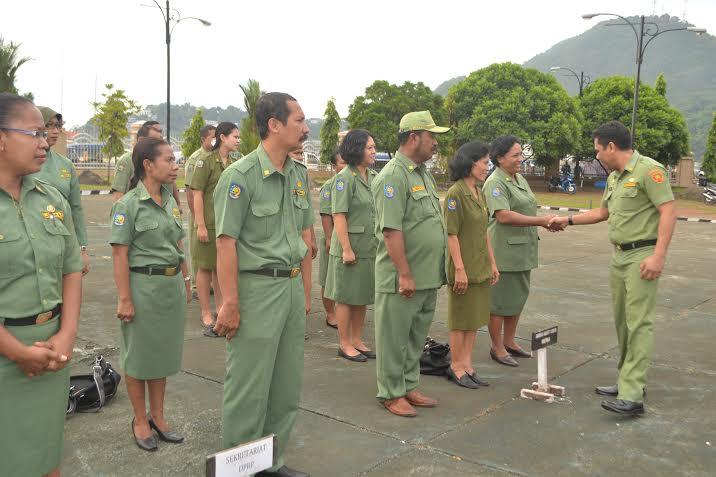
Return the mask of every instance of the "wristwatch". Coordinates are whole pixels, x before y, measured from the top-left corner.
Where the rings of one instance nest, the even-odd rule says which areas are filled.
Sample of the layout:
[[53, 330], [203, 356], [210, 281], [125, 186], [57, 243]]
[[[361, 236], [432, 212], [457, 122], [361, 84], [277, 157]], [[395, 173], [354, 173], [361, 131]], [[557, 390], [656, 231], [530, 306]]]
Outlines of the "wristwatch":
[[568, 223], [571, 227], [572, 226], [574, 225], [573, 220], [573, 219], [572, 215], [569, 215], [568, 218]]
[[87, 246], [83, 245], [81, 247], [80, 245], [80, 250], [81, 252], [85, 252], [87, 250]]
[[184, 277], [184, 281], [187, 282], [189, 282], [191, 279], [191, 275], [186, 275], [188, 276]]

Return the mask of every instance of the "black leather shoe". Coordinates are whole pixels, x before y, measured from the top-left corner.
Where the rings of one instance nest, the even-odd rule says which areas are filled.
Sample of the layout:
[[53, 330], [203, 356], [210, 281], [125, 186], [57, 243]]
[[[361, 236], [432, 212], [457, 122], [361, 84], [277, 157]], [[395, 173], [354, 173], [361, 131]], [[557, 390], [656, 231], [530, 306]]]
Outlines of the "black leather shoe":
[[601, 407], [607, 410], [618, 413], [628, 415], [637, 415], [644, 414], [644, 407], [643, 403], [639, 403], [625, 400], [618, 399], [614, 401], [602, 401]]
[[158, 449], [156, 438], [152, 435], [145, 439], [139, 439], [134, 432], [135, 419], [133, 418], [131, 424], [131, 428], [133, 436], [138, 447], [142, 450], [152, 452]]
[[477, 389], [480, 387], [477, 383], [472, 380], [470, 376], [465, 373], [459, 378], [458, 378], [450, 366], [447, 369], [447, 379], [454, 382], [457, 386], [472, 389]]
[[[599, 386], [595, 388], [595, 393], [599, 395], [610, 396], [618, 396], [618, 385], [614, 385], [610, 386]], [[646, 394], [646, 388], [643, 389], [643, 396], [647, 395]]]
[[468, 374], [468, 375], [474, 382], [480, 386], [484, 387], [488, 387], [489, 383], [488, 382], [481, 379], [476, 373], [476, 372], [471, 373], [473, 374]]
[[331, 328], [338, 329], [337, 324], [333, 324], [328, 321], [328, 319], [326, 319], [325, 323], [327, 324], [325, 325]]
[[368, 358], [366, 356], [359, 352], [359, 354], [354, 356], [351, 356], [346, 353], [339, 347], [338, 352], [338, 356], [339, 356], [350, 361], [359, 362], [366, 362]]
[[367, 358], [370, 359], [376, 359], [376, 354], [374, 351], [370, 350], [361, 350], [356, 348], [357, 350]]
[[255, 477], [309, 477], [311, 476], [307, 473], [299, 471], [284, 466], [273, 472], [269, 471], [262, 471], [257, 473]]
[[160, 440], [170, 443], [181, 443], [184, 441], [184, 437], [173, 431], [161, 431], [152, 418], [149, 418], [149, 423], [150, 427], [156, 431], [158, 435]]
[[490, 351], [490, 357], [495, 361], [503, 365], [509, 366], [512, 367], [516, 367], [520, 365], [512, 358], [512, 357], [508, 355], [504, 357], [498, 357], [492, 349]]
[[532, 354], [521, 349], [510, 348], [510, 347], [505, 346], [506, 351], [513, 357], [530, 358], [532, 357]]

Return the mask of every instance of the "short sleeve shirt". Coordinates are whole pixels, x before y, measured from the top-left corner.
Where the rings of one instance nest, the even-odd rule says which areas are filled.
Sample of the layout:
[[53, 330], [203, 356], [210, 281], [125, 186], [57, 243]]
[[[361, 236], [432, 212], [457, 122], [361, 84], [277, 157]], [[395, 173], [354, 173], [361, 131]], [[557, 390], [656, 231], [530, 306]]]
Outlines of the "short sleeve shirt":
[[130, 181], [134, 173], [134, 168], [132, 160], [132, 151], [128, 151], [117, 160], [115, 168], [115, 173], [111, 187], [111, 189], [125, 194], [128, 190]]
[[490, 215], [488, 229], [497, 267], [501, 271], [524, 271], [533, 269], [538, 266], [538, 236], [536, 227], [517, 227], [505, 224], [500, 224], [495, 217], [495, 213], [500, 210], [512, 211], [527, 216], [536, 216], [538, 203], [526, 179], [520, 174], [515, 174], [514, 178], [498, 167], [487, 179], [483, 188], [487, 202]]
[[203, 191], [203, 207], [205, 227], [212, 230], [215, 228], [214, 205], [214, 191], [221, 175], [228, 165], [235, 161], [230, 157], [227, 158], [227, 166], [225, 167], [217, 150], [197, 159], [190, 185], [193, 190]]
[[201, 147], [189, 156], [186, 162], [185, 167], [185, 187], [191, 187], [191, 183], [194, 173], [197, 160], [203, 159], [211, 153]]
[[299, 266], [308, 249], [300, 234], [313, 225], [314, 215], [309, 193], [307, 168], [287, 157], [282, 172], [276, 169], [260, 143], [256, 150], [229, 166], [221, 176], [214, 192], [216, 227], [216, 237], [223, 235], [236, 239], [236, 247], [240, 271], [268, 268], [286, 269]]
[[112, 207], [111, 218], [110, 245], [128, 245], [128, 258], [130, 267], [160, 266], [176, 266], [184, 260], [183, 250], [179, 246], [179, 242], [184, 236], [181, 214], [170, 189], [166, 187], [161, 187], [161, 205], [157, 204], [149, 194], [142, 181], [139, 181], [136, 187], [123, 196]]
[[667, 172], [661, 164], [651, 158], [641, 155], [635, 150], [623, 172], [613, 171], [608, 178], [602, 202], [602, 206], [609, 209], [608, 230], [609, 240], [615, 244], [622, 244], [645, 240], [657, 239], [658, 224], [660, 216], [657, 207], [663, 204], [674, 200]]
[[[376, 254], [377, 242], [375, 234], [375, 213], [374, 200], [371, 190], [371, 185], [377, 174], [371, 169], [366, 170], [367, 180], [363, 178], [357, 168], [351, 167], [345, 167], [336, 177], [331, 188], [331, 208], [333, 214], [342, 213], [346, 215], [349, 239], [351, 247], [357, 258], [374, 258]], [[331, 240], [330, 254], [340, 258], [344, 253], [335, 228]]]
[[[491, 267], [489, 253], [487, 246], [487, 230], [489, 213], [484, 195], [480, 189], [476, 187], [477, 198], [473, 195], [465, 181], [461, 179], [454, 184], [447, 192], [444, 205], [444, 213], [447, 231], [448, 235], [457, 236], [460, 247], [460, 252], [469, 283], [480, 283], [490, 278], [491, 274]], [[455, 269], [452, 257], [448, 252], [448, 283], [454, 283]]]
[[19, 203], [0, 188], [0, 318], [19, 318], [49, 311], [62, 302], [63, 275], [82, 271], [82, 263], [69, 205], [60, 192], [48, 184], [35, 178], [26, 176], [23, 180]]
[[390, 160], [373, 181], [371, 187], [376, 210], [375, 225], [375, 234], [378, 241], [376, 256], [375, 280], [376, 292], [398, 293], [398, 280], [397, 271], [386, 249], [383, 234], [384, 229], [402, 230], [406, 256], [417, 290], [434, 289], [441, 287], [446, 281], [445, 258], [447, 243], [446, 230], [435, 180], [423, 164], [419, 166], [398, 151], [394, 158]]
[[333, 184], [335, 180], [335, 175], [326, 181], [322, 186], [319, 192], [319, 215], [332, 215], [331, 203], [331, 199], [332, 195], [331, 193]]

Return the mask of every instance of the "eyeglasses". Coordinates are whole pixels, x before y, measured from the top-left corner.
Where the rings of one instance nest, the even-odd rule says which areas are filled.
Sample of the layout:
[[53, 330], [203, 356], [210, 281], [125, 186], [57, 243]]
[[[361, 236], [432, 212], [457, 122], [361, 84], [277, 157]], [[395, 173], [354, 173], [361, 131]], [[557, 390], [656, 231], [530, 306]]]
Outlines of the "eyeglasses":
[[0, 130], [16, 132], [25, 135], [30, 136], [37, 140], [42, 139], [46, 140], [48, 136], [48, 132], [45, 130], [29, 130], [14, 128], [10, 128], [0, 127]]

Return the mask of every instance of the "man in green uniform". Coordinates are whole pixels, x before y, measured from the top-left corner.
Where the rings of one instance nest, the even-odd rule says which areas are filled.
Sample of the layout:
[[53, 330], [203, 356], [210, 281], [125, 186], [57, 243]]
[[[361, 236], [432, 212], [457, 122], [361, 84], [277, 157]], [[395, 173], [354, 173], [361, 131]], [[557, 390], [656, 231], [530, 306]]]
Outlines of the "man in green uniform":
[[597, 159], [612, 170], [608, 178], [601, 207], [575, 216], [553, 218], [549, 225], [555, 227], [590, 224], [608, 220], [610, 241], [616, 247], [611, 261], [610, 282], [613, 299], [614, 316], [620, 352], [616, 385], [595, 388], [597, 394], [618, 397], [615, 401], [602, 401], [602, 407], [609, 411], [632, 415], [644, 413], [643, 397], [645, 392], [646, 378], [653, 342], [652, 330], [658, 279], [663, 270], [666, 254], [676, 223], [675, 204], [667, 173], [660, 163], [633, 150], [629, 130], [616, 120], [598, 127], [593, 134]]
[[284, 93], [267, 93], [256, 104], [256, 122], [261, 141], [256, 150], [228, 167], [221, 176], [214, 193], [218, 276], [224, 299], [214, 331], [228, 338], [222, 422], [224, 448], [230, 447], [272, 434], [277, 436], [274, 465], [269, 471], [259, 472], [260, 476], [302, 477], [308, 474], [287, 468], [283, 462], [283, 454], [297, 414], [302, 380], [305, 316], [310, 309], [311, 266], [310, 233], [314, 218], [309, 192], [309, 181], [306, 167], [289, 158], [289, 152], [300, 147], [309, 132], [302, 109], [294, 98]]
[[434, 407], [438, 401], [421, 394], [417, 389], [419, 378], [419, 359], [434, 315], [438, 289], [446, 282], [445, 263], [447, 236], [435, 181], [424, 165], [437, 151], [437, 142], [434, 134], [446, 133], [450, 128], [437, 126], [428, 111], [408, 113], [401, 119], [398, 136], [400, 146], [397, 152], [371, 184], [376, 208], [375, 233], [379, 241], [375, 269], [375, 329], [376, 341], [378, 398], [390, 413], [406, 417], [416, 416], [414, 406]]

